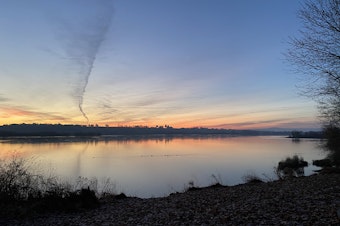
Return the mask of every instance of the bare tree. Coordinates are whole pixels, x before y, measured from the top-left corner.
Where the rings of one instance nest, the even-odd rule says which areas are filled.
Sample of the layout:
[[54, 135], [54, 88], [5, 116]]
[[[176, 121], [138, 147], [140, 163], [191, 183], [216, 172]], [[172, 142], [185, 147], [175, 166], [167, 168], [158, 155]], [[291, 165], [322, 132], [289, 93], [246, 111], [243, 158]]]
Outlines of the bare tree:
[[328, 124], [333, 126], [340, 127], [340, 0], [307, 0], [298, 13], [298, 15], [302, 23], [302, 28], [300, 31], [300, 36], [290, 39], [291, 48], [287, 51], [286, 56], [287, 60], [293, 65], [297, 73], [307, 75], [304, 78], [304, 84], [301, 89], [303, 94], [316, 100], [323, 120]]

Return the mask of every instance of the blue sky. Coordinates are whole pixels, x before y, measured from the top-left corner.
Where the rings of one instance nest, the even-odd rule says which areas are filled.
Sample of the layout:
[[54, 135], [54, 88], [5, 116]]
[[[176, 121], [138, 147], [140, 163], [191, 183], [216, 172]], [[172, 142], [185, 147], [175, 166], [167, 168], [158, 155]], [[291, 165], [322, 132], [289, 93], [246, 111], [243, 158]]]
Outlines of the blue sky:
[[285, 63], [283, 54], [288, 47], [289, 36], [297, 36], [301, 25], [296, 15], [302, 1], [268, 0], [229, 0], [172, 0], [167, 1], [145, 0], [66, 0], [54, 1], [32, 0], [2, 0], [0, 8], [0, 124], [21, 123], [60, 123], [93, 124], [117, 126], [128, 125], [143, 125], [152, 126], [168, 124], [175, 127], [192, 127], [196, 126], [239, 129], [280, 127], [287, 128], [319, 128], [315, 103], [298, 95], [299, 76], [292, 73], [289, 65]]

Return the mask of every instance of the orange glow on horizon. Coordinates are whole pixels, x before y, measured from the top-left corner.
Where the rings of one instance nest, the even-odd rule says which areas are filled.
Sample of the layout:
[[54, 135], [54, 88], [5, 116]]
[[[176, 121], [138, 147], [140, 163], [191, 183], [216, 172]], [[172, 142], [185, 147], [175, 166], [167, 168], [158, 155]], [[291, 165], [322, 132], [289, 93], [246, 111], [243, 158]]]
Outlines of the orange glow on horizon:
[[132, 127], [137, 126], [150, 127], [163, 126], [168, 125], [174, 128], [195, 128], [200, 127], [207, 128], [230, 129], [255, 129], [278, 128], [311, 128], [320, 127], [316, 121], [311, 117], [295, 117], [292, 115], [288, 115], [287, 118], [280, 118], [279, 115], [271, 115], [268, 113], [254, 113], [235, 115], [229, 116], [199, 113], [191, 114], [190, 113], [174, 115], [163, 115], [159, 117], [147, 117], [136, 120], [126, 120], [123, 118], [115, 120], [117, 121], [111, 120], [106, 121], [99, 119], [95, 119], [90, 113], [90, 121], [86, 122], [82, 116], [77, 113], [68, 117], [50, 113], [44, 113], [22, 109], [17, 107], [0, 107], [0, 125], [16, 124], [20, 124], [24, 123], [29, 124], [35, 123], [42, 124], [67, 124], [88, 125], [92, 125], [116, 127]]
[[11, 117], [10, 120], [0, 120], [0, 125], [21, 124], [25, 123], [27, 124], [31, 124], [35, 123], [40, 124], [63, 124], [82, 125], [86, 126], [91, 125], [103, 127], [109, 126], [110, 127], [133, 127], [137, 126], [146, 127], [169, 126], [175, 128], [205, 128], [226, 129], [245, 130], [273, 128], [294, 128], [299, 127], [313, 128], [318, 127], [318, 123], [312, 120], [291, 121], [287, 120], [283, 121], [264, 122], [258, 121], [259, 122], [243, 121], [227, 121], [203, 120], [197, 120], [197, 122], [175, 122], [171, 123], [171, 121], [158, 123], [159, 122], [150, 122], [146, 123], [142, 121], [138, 122], [110, 122], [108, 123], [100, 121], [96, 122], [90, 121], [89, 123], [82, 121], [77, 121], [43, 120], [35, 121], [31, 119], [24, 117], [19, 116], [17, 117]]

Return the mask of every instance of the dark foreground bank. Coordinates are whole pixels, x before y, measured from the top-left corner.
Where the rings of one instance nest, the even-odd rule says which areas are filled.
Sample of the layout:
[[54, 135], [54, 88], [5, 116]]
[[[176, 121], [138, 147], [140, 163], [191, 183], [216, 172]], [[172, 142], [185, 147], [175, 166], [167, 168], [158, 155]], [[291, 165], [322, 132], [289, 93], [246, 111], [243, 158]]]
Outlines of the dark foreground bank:
[[128, 198], [108, 200], [97, 209], [73, 213], [51, 214], [38, 216], [28, 219], [0, 220], [0, 225], [245, 225], [340, 225], [340, 174], [328, 174], [326, 175], [317, 175], [274, 182], [246, 184], [231, 187], [215, 186], [174, 194], [164, 198], [152, 198], [148, 199]]

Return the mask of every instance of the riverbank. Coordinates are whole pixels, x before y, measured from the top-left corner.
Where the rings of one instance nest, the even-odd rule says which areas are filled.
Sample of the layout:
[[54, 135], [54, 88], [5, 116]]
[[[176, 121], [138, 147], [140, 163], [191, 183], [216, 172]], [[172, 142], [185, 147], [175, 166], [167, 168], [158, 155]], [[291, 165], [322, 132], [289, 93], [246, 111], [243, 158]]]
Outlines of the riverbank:
[[327, 174], [325, 175], [315, 175], [307, 177], [295, 178], [287, 180], [262, 183], [245, 184], [234, 186], [215, 186], [178, 193], [162, 198], [154, 198], [144, 199], [127, 197], [129, 198], [106, 200], [98, 209], [67, 214], [50, 214], [23, 220], [0, 221], [0, 225], [127, 225], [298, 225], [340, 225], [340, 174]]

